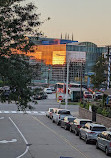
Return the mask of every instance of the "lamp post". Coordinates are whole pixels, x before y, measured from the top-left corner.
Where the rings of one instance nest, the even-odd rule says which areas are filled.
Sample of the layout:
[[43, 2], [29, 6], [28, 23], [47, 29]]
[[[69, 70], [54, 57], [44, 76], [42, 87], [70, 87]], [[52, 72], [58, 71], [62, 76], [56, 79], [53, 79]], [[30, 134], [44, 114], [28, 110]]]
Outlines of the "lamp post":
[[50, 68], [48, 68], [48, 88], [49, 86], [49, 81], [50, 79], [49, 78]]
[[108, 45], [108, 56], [107, 54], [108, 58], [108, 76], [107, 85], [107, 89], [111, 88], [110, 87], [110, 70], [111, 60], [111, 56], [110, 47]]
[[67, 60], [67, 75], [66, 86], [66, 90], [65, 103], [65, 109], [67, 109], [68, 105], [68, 88], [69, 76], [69, 62]]
[[82, 61], [81, 63], [81, 67], [80, 80], [81, 84], [80, 85], [80, 101], [82, 101], [82, 74], [83, 76], [82, 70], [83, 66], [82, 65]]
[[[65, 102], [65, 109], [67, 109], [68, 105], [68, 89], [69, 75], [69, 64], [68, 57], [68, 53], [66, 51], [66, 57], [67, 69], [67, 74], [66, 85], [66, 89]], [[65, 56], [65, 55], [56, 54], [56, 55], [61, 56]]]

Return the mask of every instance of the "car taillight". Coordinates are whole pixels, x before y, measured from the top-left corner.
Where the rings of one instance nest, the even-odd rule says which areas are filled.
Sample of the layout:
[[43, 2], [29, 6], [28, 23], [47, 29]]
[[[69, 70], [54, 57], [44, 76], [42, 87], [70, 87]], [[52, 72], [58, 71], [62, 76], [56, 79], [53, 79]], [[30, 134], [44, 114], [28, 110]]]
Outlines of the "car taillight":
[[111, 146], [111, 141], [110, 143], [110, 148]]
[[93, 134], [96, 132], [89, 132], [87, 133]]
[[79, 128], [81, 128], [81, 126], [79, 125], [76, 126]]

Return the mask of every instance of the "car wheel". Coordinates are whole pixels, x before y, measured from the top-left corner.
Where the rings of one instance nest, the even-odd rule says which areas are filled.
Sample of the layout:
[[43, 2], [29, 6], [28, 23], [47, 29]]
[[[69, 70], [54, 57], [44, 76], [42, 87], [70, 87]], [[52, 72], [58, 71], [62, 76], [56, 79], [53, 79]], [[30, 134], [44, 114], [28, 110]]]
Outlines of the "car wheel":
[[98, 144], [98, 142], [96, 142], [96, 149], [99, 149]]
[[72, 132], [72, 128], [70, 126], [69, 131]]
[[90, 143], [89, 142], [88, 138], [87, 140], [87, 135], [85, 139], [86, 144]]
[[67, 130], [67, 126], [65, 125], [64, 129]]
[[81, 137], [81, 133], [79, 133], [79, 138], [82, 139]]
[[74, 132], [77, 137], [78, 133], [78, 132], [75, 130]]
[[106, 146], [105, 151], [106, 155], [109, 156], [109, 151], [107, 147]]
[[57, 122], [58, 127], [59, 126], [59, 122]]

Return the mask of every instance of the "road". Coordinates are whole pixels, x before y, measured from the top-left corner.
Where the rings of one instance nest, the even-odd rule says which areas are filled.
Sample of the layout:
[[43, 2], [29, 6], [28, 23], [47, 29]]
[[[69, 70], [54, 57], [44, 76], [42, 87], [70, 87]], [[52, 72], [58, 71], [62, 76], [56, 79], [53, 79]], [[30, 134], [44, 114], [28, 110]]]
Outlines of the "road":
[[[12, 104], [0, 104], [0, 158], [22, 158], [20, 157], [27, 158], [58, 158], [62, 157], [81, 158], [105, 158], [107, 157], [104, 152], [101, 151], [96, 149], [95, 144], [85, 144], [85, 142], [78, 137], [68, 131], [65, 130], [53, 123], [52, 122], [51, 120], [46, 117], [44, 112], [50, 107], [57, 107], [60, 105], [56, 102], [54, 93], [53, 95], [49, 95], [48, 99], [38, 101], [38, 104], [36, 105], [33, 103], [35, 113], [31, 112], [26, 114], [20, 113], [15, 113], [11, 111], [16, 111], [16, 105]], [[67, 107], [72, 111], [73, 114], [77, 116], [78, 114], [78, 106], [75, 105]], [[62, 109], [64, 106], [63, 104]]]

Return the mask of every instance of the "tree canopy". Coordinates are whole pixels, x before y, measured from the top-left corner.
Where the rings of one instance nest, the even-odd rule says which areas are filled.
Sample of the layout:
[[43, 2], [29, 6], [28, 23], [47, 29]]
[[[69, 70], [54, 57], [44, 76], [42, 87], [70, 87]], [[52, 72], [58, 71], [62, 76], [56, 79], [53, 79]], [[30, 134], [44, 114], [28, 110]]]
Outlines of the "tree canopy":
[[94, 72], [94, 75], [91, 76], [91, 82], [94, 86], [94, 88], [100, 88], [100, 86], [102, 83], [102, 82], [106, 81], [106, 78], [105, 73], [107, 70], [106, 59], [102, 58], [102, 56], [101, 56], [93, 67], [92, 71]]
[[[40, 14], [36, 14], [36, 10], [37, 8], [31, 3], [24, 5], [19, 2], [23, 1], [24, 0], [0, 0], [0, 75], [2, 82], [3, 80], [4, 85], [8, 85], [10, 88], [10, 92], [8, 95], [8, 101], [15, 100], [21, 108], [24, 109], [28, 107], [28, 103], [30, 100], [31, 92], [29, 88], [28, 89], [28, 85], [31, 81], [31, 72], [29, 64], [26, 60], [26, 57], [15, 53], [13, 55], [12, 50], [19, 50], [24, 53], [25, 52], [26, 54], [32, 45], [29, 41], [27, 37], [28, 35], [32, 36], [32, 34], [36, 38], [38, 38], [41, 33], [39, 30], [41, 23], [39, 19]], [[0, 96], [1, 101], [5, 102], [7, 100], [7, 96], [5, 91], [3, 91]]]

